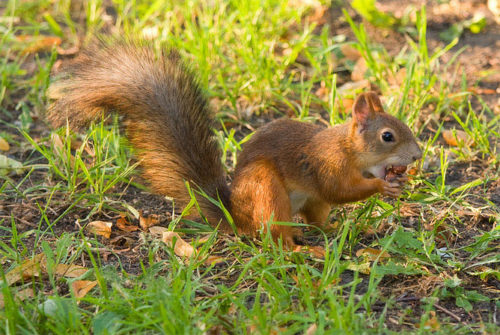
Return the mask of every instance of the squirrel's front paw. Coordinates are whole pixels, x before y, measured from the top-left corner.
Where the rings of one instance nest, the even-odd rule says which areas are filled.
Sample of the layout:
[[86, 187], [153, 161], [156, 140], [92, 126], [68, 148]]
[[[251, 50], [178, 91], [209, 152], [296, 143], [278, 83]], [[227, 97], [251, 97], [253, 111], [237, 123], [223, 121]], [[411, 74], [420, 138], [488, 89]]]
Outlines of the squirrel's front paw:
[[395, 198], [399, 197], [402, 192], [402, 185], [398, 182], [385, 182], [384, 180], [383, 186], [381, 192], [384, 196], [387, 196]]

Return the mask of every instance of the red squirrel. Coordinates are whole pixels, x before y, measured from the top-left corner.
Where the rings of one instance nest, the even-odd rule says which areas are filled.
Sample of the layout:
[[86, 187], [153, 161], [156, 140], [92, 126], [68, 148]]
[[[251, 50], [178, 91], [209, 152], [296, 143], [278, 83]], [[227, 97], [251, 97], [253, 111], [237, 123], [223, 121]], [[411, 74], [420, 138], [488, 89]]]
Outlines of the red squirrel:
[[[48, 109], [48, 117], [54, 126], [63, 126], [68, 123], [74, 130], [102, 117], [102, 113], [118, 112], [122, 117], [128, 138], [142, 164], [142, 172], [154, 192], [172, 197], [185, 204], [190, 200], [184, 181], [202, 190], [210, 197], [220, 200], [231, 215], [239, 233], [256, 237], [261, 229], [266, 229], [269, 221], [290, 222], [295, 214], [301, 215], [308, 224], [321, 225], [326, 222], [332, 205], [362, 200], [376, 193], [397, 198], [406, 179], [404, 173], [406, 166], [421, 158], [421, 151], [411, 130], [401, 121], [385, 112], [377, 95], [372, 92], [360, 94], [353, 105], [353, 116], [351, 121], [329, 128], [287, 119], [278, 119], [258, 129], [239, 154], [232, 183], [228, 185], [221, 158], [222, 154], [213, 131], [215, 121], [206, 98], [190, 68], [184, 64], [177, 52], [164, 50], [157, 54], [151, 45], [141, 42], [121, 41], [109, 42], [99, 41], [81, 51], [80, 55], [64, 68], [49, 89], [49, 96], [55, 99]], [[197, 200], [203, 213], [210, 223], [217, 225], [226, 233], [232, 230], [222, 210], [202, 195]], [[275, 241], [282, 237], [284, 245], [293, 248], [298, 230], [289, 226], [270, 223], [270, 230]]]

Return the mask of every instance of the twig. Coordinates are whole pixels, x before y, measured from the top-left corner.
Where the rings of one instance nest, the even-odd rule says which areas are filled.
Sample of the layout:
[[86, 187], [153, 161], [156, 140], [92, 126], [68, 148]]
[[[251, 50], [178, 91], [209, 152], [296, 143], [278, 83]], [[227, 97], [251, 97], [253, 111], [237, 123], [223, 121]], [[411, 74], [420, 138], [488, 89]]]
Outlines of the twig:
[[441, 311], [447, 314], [452, 317], [459, 322], [461, 322], [462, 321], [460, 317], [455, 314], [447, 309], [437, 304], [434, 304], [434, 308], [435, 307]]

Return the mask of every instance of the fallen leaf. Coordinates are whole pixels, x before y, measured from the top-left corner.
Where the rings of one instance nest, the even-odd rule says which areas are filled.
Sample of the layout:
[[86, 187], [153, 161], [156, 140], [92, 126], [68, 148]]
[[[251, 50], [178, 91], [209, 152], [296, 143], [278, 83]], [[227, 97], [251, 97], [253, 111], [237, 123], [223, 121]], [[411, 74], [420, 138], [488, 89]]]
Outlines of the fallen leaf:
[[5, 139], [0, 137], [0, 150], [3, 151], [8, 151], [10, 149], [10, 145], [9, 144]]
[[317, 328], [317, 327], [316, 323], [312, 323], [314, 324], [311, 324], [308, 328], [305, 333], [305, 335], [312, 335], [316, 334]]
[[161, 237], [163, 233], [168, 231], [168, 228], [159, 226], [154, 226], [149, 228], [149, 232], [153, 235], [155, 235], [159, 237]]
[[206, 235], [198, 239], [197, 242], [198, 243], [200, 244], [208, 242], [210, 240], [211, 236], [209, 233], [208, 235]]
[[157, 25], [150, 27], [146, 27], [142, 29], [142, 38], [146, 39], [147, 40], [155, 40], [157, 39], [159, 35], [159, 30]]
[[171, 247], [175, 240], [175, 244], [173, 247], [175, 254], [181, 257], [190, 257], [194, 254], [195, 250], [190, 244], [186, 242], [180, 237], [178, 233], [170, 231], [162, 233], [162, 241]]
[[402, 86], [405, 80], [407, 75], [406, 68], [401, 68], [395, 73], [397, 74], [389, 74], [388, 81], [391, 85], [398, 87]]
[[212, 256], [208, 256], [204, 263], [207, 265], [214, 265], [222, 263], [226, 261], [226, 259], [222, 257], [213, 255]]
[[16, 297], [22, 301], [28, 298], [30, 298], [34, 297], [34, 292], [32, 288], [26, 288], [28, 289], [20, 290], [20, 291], [16, 293]]
[[76, 298], [79, 299], [85, 296], [91, 289], [97, 285], [97, 281], [78, 280], [80, 281], [74, 281], [71, 285], [71, 286]]
[[143, 230], [147, 230], [150, 227], [155, 225], [159, 223], [159, 221], [158, 216], [153, 214], [147, 217], [143, 217], [141, 213], [139, 219], [140, 226]]
[[407, 172], [407, 174], [412, 176], [416, 176], [418, 172], [418, 169], [415, 167], [410, 168]]
[[500, 1], [498, 0], [488, 0], [487, 5], [488, 8], [491, 12], [492, 13], [497, 24], [500, 24]]
[[308, 253], [317, 258], [324, 259], [325, 257], [325, 250], [323, 247], [317, 246], [307, 246], [297, 245], [294, 250], [294, 252], [304, 252]]
[[365, 75], [368, 69], [368, 67], [364, 58], [359, 58], [355, 64], [353, 70], [351, 74], [351, 80], [355, 82], [365, 80]]
[[93, 221], [88, 224], [86, 228], [89, 232], [99, 235], [104, 236], [104, 237], [109, 239], [111, 234], [111, 230], [112, 224], [111, 222], [99, 221]]
[[493, 110], [495, 115], [500, 115], [500, 98], [499, 98], [494, 106]]
[[370, 262], [367, 262], [359, 264], [354, 263], [350, 262], [347, 267], [348, 270], [359, 272], [363, 274], [370, 274], [371, 268]]
[[81, 276], [85, 274], [88, 270], [88, 269], [82, 266], [71, 264], [57, 264], [55, 267], [55, 272], [57, 275], [72, 278], [76, 278]]
[[478, 266], [473, 269], [475, 270], [467, 273], [475, 276], [479, 276], [481, 280], [486, 281], [490, 278], [496, 278], [498, 282], [499, 280], [500, 282], [500, 269], [493, 269], [486, 266]]
[[472, 145], [472, 142], [467, 133], [461, 130], [444, 130], [442, 133], [444, 139], [447, 144], [451, 146], [458, 146], [460, 142], [462, 142], [468, 145]]
[[480, 95], [490, 95], [495, 94], [497, 93], [495, 89], [481, 88], [477, 88], [471, 87], [466, 90], [469, 92]]
[[126, 236], [119, 235], [109, 241], [114, 247], [118, 247], [121, 249], [113, 249], [114, 252], [124, 252], [125, 250], [129, 250], [134, 242], [135, 241], [131, 238]]
[[136, 231], [140, 228], [137, 226], [135, 226], [130, 223], [125, 216], [119, 216], [121, 217], [117, 219], [116, 224], [117, 228], [118, 228], [123, 231], [127, 232], [131, 232]]
[[313, 22], [317, 24], [317, 25], [321, 25], [325, 23], [326, 21], [325, 14], [326, 10], [327, 12], [328, 6], [321, 5], [321, 2], [317, 1], [316, 0], [317, 6], [316, 4], [314, 8], [313, 6], [313, 13], [309, 15], [306, 17], [309, 22]]
[[352, 82], [348, 82], [339, 87], [337, 91], [339, 95], [342, 95], [348, 92], [356, 91], [359, 90], [370, 87], [370, 82], [367, 80], [360, 80], [362, 81]]
[[340, 107], [342, 112], [346, 114], [350, 113], [351, 110], [354, 103], [354, 99], [348, 98], [344, 98], [341, 100], [341, 104], [342, 104]]
[[345, 57], [353, 62], [358, 60], [361, 56], [361, 54], [358, 49], [357, 49], [350, 44], [343, 44], [340, 46], [340, 50]]
[[[14, 293], [14, 299], [16, 299], [20, 301], [23, 301], [29, 298], [35, 297], [34, 296], [34, 292], [32, 288], [26, 288], [28, 289], [21, 290], [16, 293]], [[0, 293], [0, 309], [3, 308], [4, 308], [4, 299], [3, 294]]]
[[390, 258], [390, 254], [388, 252], [372, 248], [364, 248], [357, 251], [356, 254], [357, 257], [364, 256], [366, 256], [369, 260], [373, 261], [377, 259], [377, 258], [381, 259]]
[[53, 46], [59, 46], [61, 43], [61, 38], [57, 37], [49, 36], [42, 36], [41, 38], [37, 38], [24, 49], [23, 52], [24, 54], [31, 53], [36, 53], [45, 51], [49, 51], [51, 50]]
[[60, 47], [57, 47], [57, 51], [58, 55], [62, 55], [66, 56], [73, 55], [77, 54], [80, 50], [80, 46], [78, 44], [76, 45], [75, 45], [65, 49]]
[[402, 216], [409, 217], [418, 216], [423, 210], [422, 205], [418, 203], [411, 203], [405, 202], [400, 208], [400, 212]]
[[23, 171], [23, 165], [22, 163], [8, 157], [4, 155], [0, 155], [0, 176], [4, 176], [12, 172], [16, 174], [21, 174]]
[[[430, 311], [430, 317], [424, 324], [423, 328], [427, 330], [431, 330], [436, 331], [440, 329], [440, 324], [436, 316], [436, 315], [435, 311]], [[415, 325], [418, 329], [420, 326], [420, 324], [415, 324]]]
[[20, 265], [8, 272], [5, 276], [7, 285], [11, 285], [21, 280], [21, 279], [26, 280], [31, 278], [40, 276], [41, 272], [41, 263], [45, 262], [45, 256], [42, 252], [41, 254], [37, 254], [34, 258], [30, 260], [26, 260]]
[[326, 86], [325, 80], [320, 82], [320, 87], [315, 91], [315, 95], [320, 99], [323, 101], [327, 102], [329, 98], [330, 94], [330, 91]]

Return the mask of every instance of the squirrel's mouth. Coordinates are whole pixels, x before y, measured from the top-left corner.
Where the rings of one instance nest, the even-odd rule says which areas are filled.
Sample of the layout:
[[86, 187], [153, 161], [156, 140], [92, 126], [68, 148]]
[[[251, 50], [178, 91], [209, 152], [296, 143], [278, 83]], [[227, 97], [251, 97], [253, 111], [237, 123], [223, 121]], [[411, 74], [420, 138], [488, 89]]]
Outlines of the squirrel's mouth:
[[407, 169], [407, 165], [394, 165], [392, 164], [388, 165], [373, 166], [363, 172], [363, 176], [367, 178], [378, 178], [383, 179], [389, 181], [393, 179], [397, 176], [401, 175], [405, 173]]
[[387, 165], [385, 169], [385, 173], [384, 178], [386, 181], [390, 181], [394, 179], [395, 179], [395, 177], [403, 175], [406, 171], [408, 166], [404, 165]]

